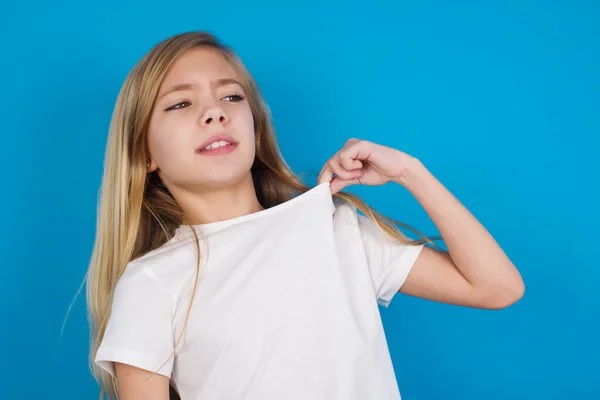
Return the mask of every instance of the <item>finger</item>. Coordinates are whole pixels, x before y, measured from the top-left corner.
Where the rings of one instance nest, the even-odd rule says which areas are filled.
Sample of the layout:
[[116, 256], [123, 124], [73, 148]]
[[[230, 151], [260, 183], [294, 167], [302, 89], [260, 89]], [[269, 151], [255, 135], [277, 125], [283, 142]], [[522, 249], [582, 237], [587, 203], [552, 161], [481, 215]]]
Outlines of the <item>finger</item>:
[[335, 156], [331, 159], [324, 165], [324, 166], [318, 178], [318, 182], [319, 184], [327, 181], [331, 182], [336, 174], [344, 179], [351, 179], [358, 176], [357, 171], [361, 170], [348, 171], [341, 166]]
[[334, 174], [338, 176], [343, 179], [352, 179], [357, 178], [363, 175], [362, 169], [356, 169], [348, 170], [343, 167], [339, 162], [334, 159], [330, 160], [328, 164]]
[[347, 144], [339, 153], [340, 162], [345, 169], [350, 170], [358, 168], [362, 168], [363, 162], [368, 156], [369, 152], [367, 150], [368, 143], [364, 141], [360, 141], [356, 139], [350, 139]]
[[353, 144], [354, 143], [358, 142], [359, 140], [355, 138], [351, 138], [347, 140], [344, 146], [344, 147], [348, 147], [348, 146]]
[[[363, 163], [355, 157], [352, 157], [352, 154], [358, 154], [358, 150], [349, 151], [348, 149], [360, 141], [354, 138], [350, 138], [345, 144], [343, 148], [330, 159], [322, 168], [317, 179], [318, 184], [328, 181], [331, 182], [335, 175], [342, 175], [349, 179], [355, 177], [353, 176], [345, 174], [345, 171], [356, 170], [363, 167]], [[343, 152], [344, 157], [340, 157]]]
[[340, 156], [340, 162], [343, 168], [347, 170], [351, 170], [358, 169], [362, 168], [363, 164], [360, 160], [355, 159], [351, 157], [346, 154], [341, 153]]
[[318, 184], [320, 184], [324, 182], [331, 182], [331, 179], [332, 181], [334, 175], [334, 171], [333, 170], [329, 164], [329, 162], [327, 162], [323, 167], [319, 175], [317, 180]]
[[340, 177], [336, 177], [331, 181], [330, 190], [332, 194], [334, 194], [339, 192], [340, 191], [344, 188], [348, 186], [356, 184], [360, 184], [360, 182], [358, 178], [350, 179], [341, 179]]

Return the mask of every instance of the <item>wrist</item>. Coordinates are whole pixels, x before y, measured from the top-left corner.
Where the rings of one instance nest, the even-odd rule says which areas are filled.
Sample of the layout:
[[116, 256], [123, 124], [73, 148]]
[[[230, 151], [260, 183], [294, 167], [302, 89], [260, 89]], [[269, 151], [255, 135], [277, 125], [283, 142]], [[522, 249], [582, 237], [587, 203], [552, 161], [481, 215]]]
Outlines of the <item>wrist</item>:
[[412, 157], [407, 167], [402, 175], [394, 180], [397, 183], [403, 186], [410, 191], [414, 189], [418, 188], [418, 186], [425, 182], [427, 178], [431, 175], [427, 169], [424, 165], [419, 159]]

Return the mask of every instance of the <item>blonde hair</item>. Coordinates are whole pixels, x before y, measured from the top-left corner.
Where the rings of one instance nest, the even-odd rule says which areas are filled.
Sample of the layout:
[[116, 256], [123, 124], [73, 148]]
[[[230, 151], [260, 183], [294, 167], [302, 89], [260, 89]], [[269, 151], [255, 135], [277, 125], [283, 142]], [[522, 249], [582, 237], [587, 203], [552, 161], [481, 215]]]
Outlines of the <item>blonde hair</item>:
[[[162, 245], [172, 238], [176, 229], [185, 219], [181, 208], [163, 184], [156, 173], [147, 173], [146, 164], [149, 157], [146, 133], [159, 88], [171, 64], [186, 51], [194, 47], [205, 46], [215, 49], [226, 59], [239, 76], [253, 115], [256, 140], [256, 155], [251, 170], [258, 199], [264, 208], [275, 206], [309, 190], [286, 164], [279, 151], [269, 110], [262, 98], [256, 83], [241, 61], [232, 49], [207, 32], [193, 31], [175, 35], [158, 43], [135, 65], [126, 78], [118, 96], [110, 124], [98, 207], [96, 236], [90, 264], [86, 277], [87, 289], [86, 293], [90, 327], [90, 367], [101, 388], [100, 399], [104, 399], [104, 391], [110, 400], [118, 397], [117, 381], [94, 363], [96, 353], [105, 333], [112, 305], [112, 296], [117, 282], [131, 261]], [[333, 195], [352, 204], [389, 236], [407, 244], [434, 243], [429, 239], [408, 226], [383, 216], [354, 195], [341, 192]], [[187, 324], [194, 299], [200, 269], [198, 237], [194, 230], [198, 255], [195, 284], [183, 328], [171, 356], [175, 353]], [[410, 229], [422, 237], [418, 241], [407, 238], [396, 225]]]

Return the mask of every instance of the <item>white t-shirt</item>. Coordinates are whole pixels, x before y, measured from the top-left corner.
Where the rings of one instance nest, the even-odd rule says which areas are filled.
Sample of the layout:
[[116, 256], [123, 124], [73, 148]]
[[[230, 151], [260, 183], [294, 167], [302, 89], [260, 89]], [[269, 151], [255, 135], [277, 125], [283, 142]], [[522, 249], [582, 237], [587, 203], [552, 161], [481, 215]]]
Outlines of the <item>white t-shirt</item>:
[[[403, 283], [423, 246], [410, 246], [392, 242], [350, 204], [332, 199], [329, 183], [322, 183], [305, 193], [277, 206], [251, 214], [198, 226], [202, 233], [200, 275], [196, 295], [186, 330], [175, 355], [158, 373], [168, 376], [183, 400], [334, 400], [399, 400], [400, 396], [377, 303], [386, 308]], [[189, 226], [181, 226], [166, 244], [129, 263], [115, 290], [111, 316], [95, 360], [98, 365], [114, 376], [114, 360], [154, 372], [168, 359], [182, 330], [194, 283], [197, 251]]]

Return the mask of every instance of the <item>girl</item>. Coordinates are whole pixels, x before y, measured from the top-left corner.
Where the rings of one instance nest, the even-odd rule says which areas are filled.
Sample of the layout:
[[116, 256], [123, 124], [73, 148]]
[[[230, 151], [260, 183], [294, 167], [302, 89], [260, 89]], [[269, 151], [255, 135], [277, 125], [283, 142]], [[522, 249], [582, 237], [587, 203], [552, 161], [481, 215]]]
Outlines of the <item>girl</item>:
[[[400, 399], [377, 304], [387, 306], [396, 292], [441, 302], [488, 309], [504, 308], [521, 298], [525, 286], [515, 267], [480, 223], [411, 155], [367, 141], [352, 139], [324, 165], [315, 187], [306, 187], [288, 167], [279, 153], [267, 105], [262, 101], [258, 87], [234, 51], [206, 32], [189, 32], [166, 39], [149, 51], [129, 73], [119, 95], [110, 127], [99, 207], [96, 241], [87, 278], [87, 296], [91, 326], [91, 362], [94, 374], [109, 398], [159, 400], [178, 397], [185, 400], [214, 399]], [[340, 191], [349, 184], [380, 185], [390, 182], [401, 184], [415, 196], [443, 235], [449, 253], [439, 250], [430, 239], [409, 240], [394, 223], [352, 195]]]

